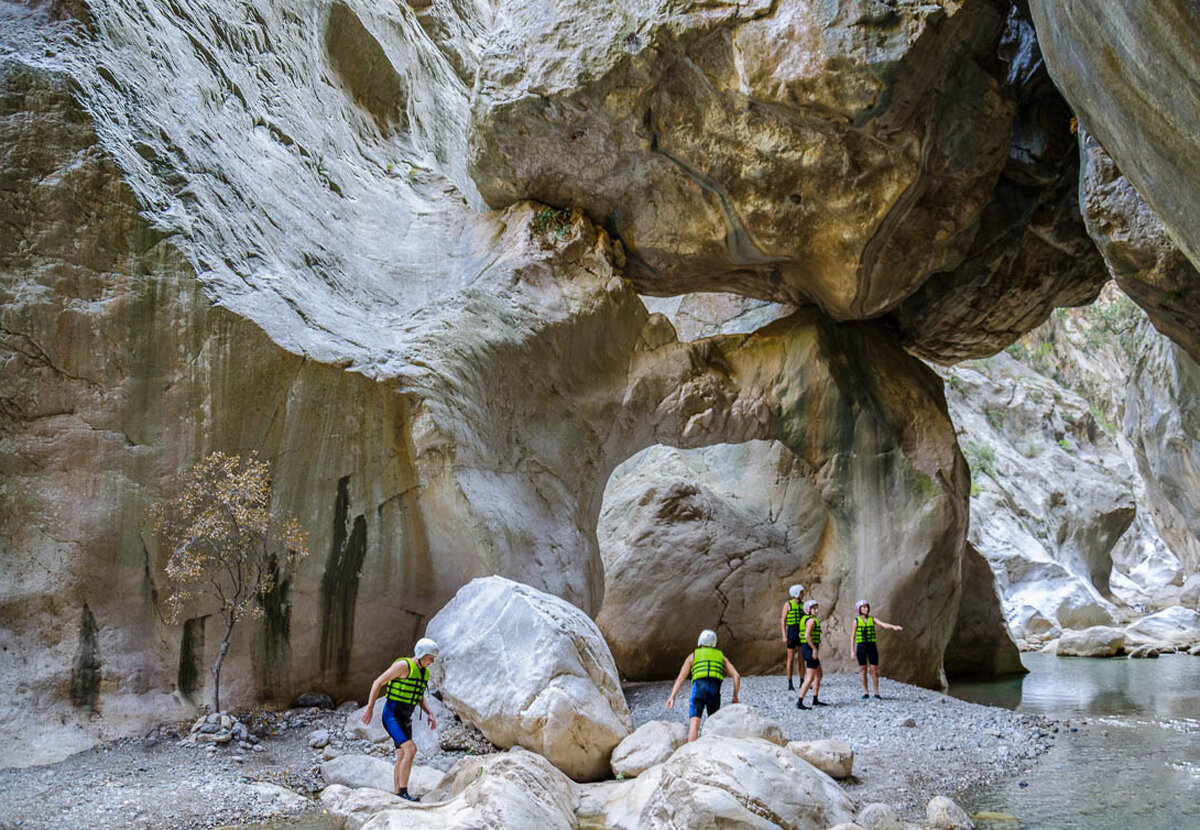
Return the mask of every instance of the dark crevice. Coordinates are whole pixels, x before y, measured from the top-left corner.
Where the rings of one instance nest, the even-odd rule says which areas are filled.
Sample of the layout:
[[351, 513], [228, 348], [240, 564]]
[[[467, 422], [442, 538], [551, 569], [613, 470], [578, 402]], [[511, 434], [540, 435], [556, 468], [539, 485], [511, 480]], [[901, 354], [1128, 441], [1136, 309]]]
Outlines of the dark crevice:
[[184, 623], [177, 679], [177, 687], [181, 694], [191, 700], [194, 694], [201, 689], [204, 670], [205, 631], [207, 616], [188, 618]]
[[98, 644], [98, 630], [95, 619], [86, 602], [82, 608], [78, 648], [73, 667], [71, 695], [73, 705], [95, 712], [98, 702], [101, 677], [101, 663]]
[[352, 528], [347, 535], [349, 512], [349, 486], [350, 476], [339, 479], [336, 499], [331, 549], [321, 584], [321, 604], [322, 608], [320, 666], [323, 674], [333, 668], [338, 681], [345, 679], [349, 672], [359, 575], [366, 554], [367, 528], [364, 516], [360, 514], [354, 519]]

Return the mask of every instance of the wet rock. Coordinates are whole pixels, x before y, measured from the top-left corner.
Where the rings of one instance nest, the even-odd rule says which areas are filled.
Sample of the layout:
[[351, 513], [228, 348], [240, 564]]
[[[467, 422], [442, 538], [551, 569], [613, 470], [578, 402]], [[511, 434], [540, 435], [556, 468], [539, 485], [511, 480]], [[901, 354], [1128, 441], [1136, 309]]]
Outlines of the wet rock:
[[1131, 659], [1154, 658], [1159, 657], [1161, 649], [1157, 646], [1149, 644], [1144, 644], [1134, 648], [1126, 655]]
[[310, 692], [301, 693], [291, 704], [292, 708], [310, 708], [314, 707], [326, 710], [332, 710], [335, 708], [333, 699], [329, 694], [322, 692]]
[[933, 830], [973, 830], [975, 824], [963, 809], [950, 799], [942, 796], [937, 796], [930, 800], [926, 807], [926, 825]]

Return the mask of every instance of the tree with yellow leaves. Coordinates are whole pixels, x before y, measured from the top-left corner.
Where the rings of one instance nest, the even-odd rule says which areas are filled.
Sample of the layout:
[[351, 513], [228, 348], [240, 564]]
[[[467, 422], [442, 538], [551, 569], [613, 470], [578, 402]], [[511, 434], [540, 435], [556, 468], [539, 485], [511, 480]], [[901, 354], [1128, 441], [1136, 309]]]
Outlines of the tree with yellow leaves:
[[167, 618], [176, 623], [183, 608], [197, 602], [217, 604], [224, 624], [224, 633], [212, 669], [212, 711], [220, 711], [219, 683], [222, 665], [234, 627], [243, 618], [263, 615], [262, 599], [275, 588], [277, 576], [308, 554], [307, 534], [296, 519], [288, 515], [279, 520], [270, 511], [271, 489], [269, 465], [252, 454], [247, 458], [215, 451], [184, 475], [178, 497], [155, 504], [152, 509], [153, 524], [165, 551], [169, 551], [166, 572], [171, 591], [167, 600]]

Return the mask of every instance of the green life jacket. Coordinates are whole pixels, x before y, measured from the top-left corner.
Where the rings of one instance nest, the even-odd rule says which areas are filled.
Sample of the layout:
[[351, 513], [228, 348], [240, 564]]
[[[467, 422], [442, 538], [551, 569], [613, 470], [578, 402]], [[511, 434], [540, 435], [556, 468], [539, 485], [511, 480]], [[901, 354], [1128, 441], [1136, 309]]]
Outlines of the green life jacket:
[[[800, 638], [802, 643], [808, 642], [814, 646], [819, 646], [820, 642], [820, 622], [815, 615], [809, 615], [807, 614], [802, 616], [800, 623]], [[814, 623], [811, 642], [807, 639], [807, 620], [812, 619]]]
[[415, 706], [421, 704], [428, 681], [428, 670], [420, 666], [418, 661], [415, 657], [399, 658], [395, 662], [407, 662], [409, 669], [408, 677], [394, 679], [387, 684], [386, 691], [386, 699]]
[[786, 626], [800, 625], [802, 614], [801, 605], [796, 599], [789, 600], [789, 605], [786, 617]]
[[859, 616], [857, 619], [857, 625], [855, 635], [855, 643], [876, 643], [876, 629], [873, 617], [865, 617]]
[[724, 660], [722, 652], [718, 649], [709, 647], [698, 647], [695, 651], [693, 657], [693, 664], [691, 668], [691, 681], [703, 678], [715, 678], [722, 681], [724, 674]]

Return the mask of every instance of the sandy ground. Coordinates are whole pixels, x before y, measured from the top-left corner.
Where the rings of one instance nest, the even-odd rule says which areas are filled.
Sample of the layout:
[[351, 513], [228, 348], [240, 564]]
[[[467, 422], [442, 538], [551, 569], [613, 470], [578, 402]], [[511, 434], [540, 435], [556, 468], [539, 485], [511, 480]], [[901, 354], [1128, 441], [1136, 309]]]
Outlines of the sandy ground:
[[[94, 830], [125, 828], [208, 828], [250, 826], [321, 828], [320, 808], [312, 799], [323, 785], [319, 772], [322, 752], [308, 748], [308, 736], [314, 729], [328, 729], [341, 749], [387, 756], [389, 747], [352, 741], [340, 732], [346, 714], [311, 709], [253, 715], [248, 720], [264, 749], [246, 752], [233, 747], [211, 750], [179, 743], [192, 724], [165, 725], [147, 737], [108, 743], [48, 766], [0, 770], [0, 829], [84, 827]], [[913, 817], [933, 795], [955, 796], [983, 782], [1021, 774], [1053, 743], [1056, 726], [1043, 718], [962, 702], [936, 693], [884, 680], [882, 690], [886, 700], [860, 701], [856, 675], [830, 675], [821, 695], [831, 706], [809, 711], [798, 711], [782, 677], [755, 677], [744, 680], [741, 701], [762, 709], [781, 724], [790, 739], [836, 738], [847, 741], [855, 750], [855, 777], [842, 785], [860, 806], [877, 800], [893, 804]], [[663, 707], [670, 683], [629, 684], [625, 689], [636, 725], [654, 719], [687, 721], [686, 698], [670, 713]], [[417, 760], [444, 770], [462, 753], [443, 753]], [[913, 728], [893, 724], [903, 718], [913, 718]], [[728, 703], [732, 685], [726, 682], [723, 697]]]

